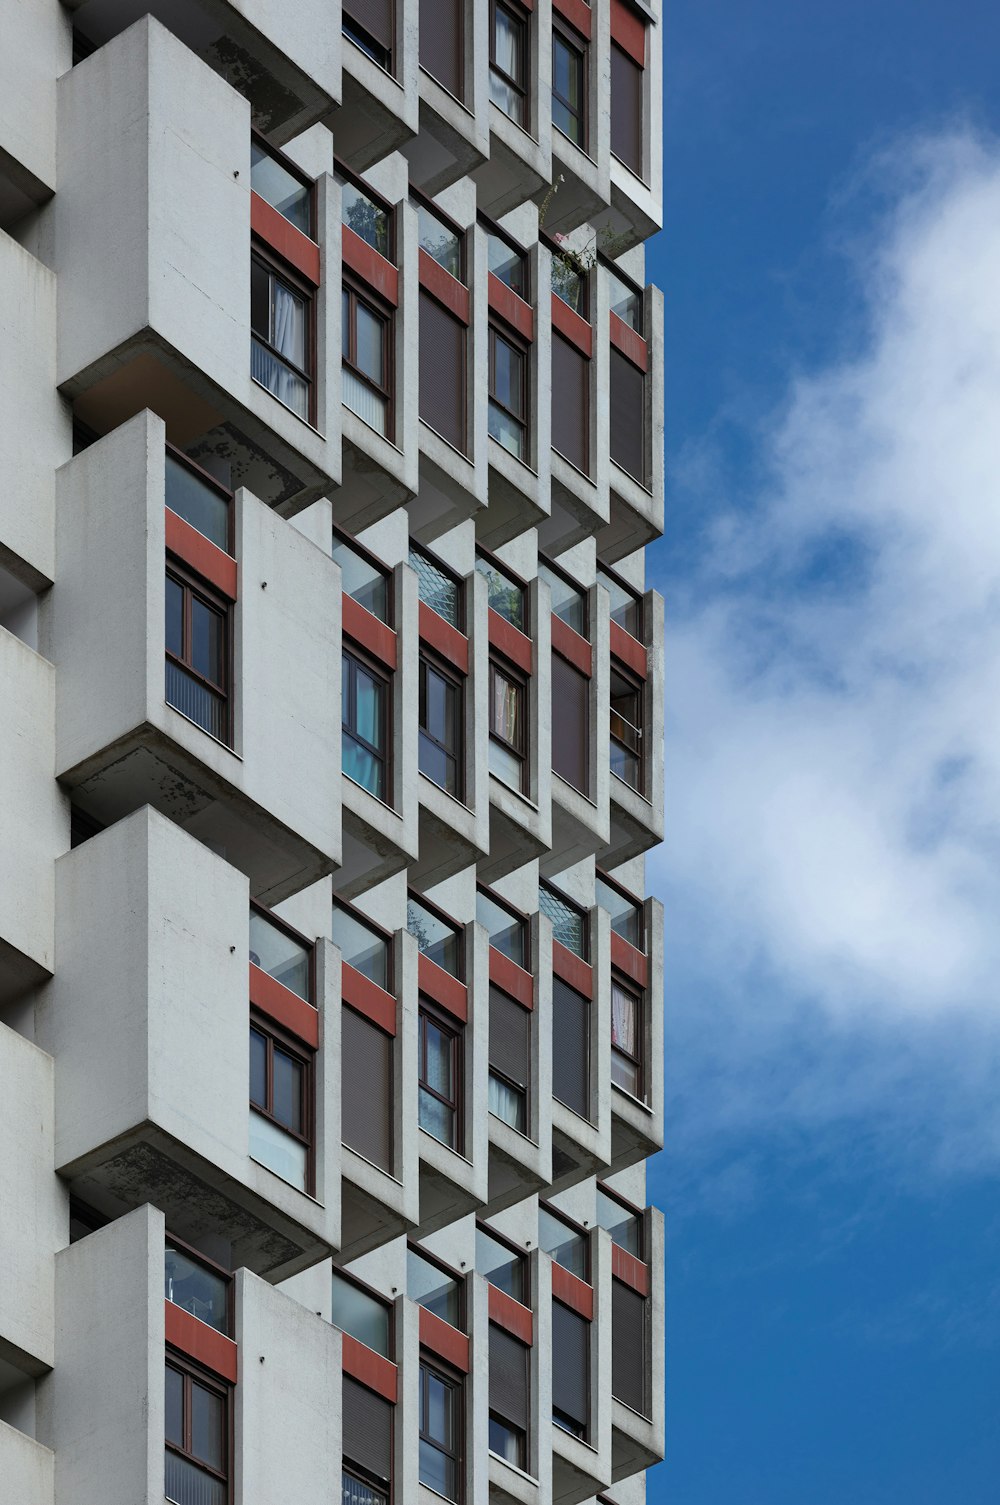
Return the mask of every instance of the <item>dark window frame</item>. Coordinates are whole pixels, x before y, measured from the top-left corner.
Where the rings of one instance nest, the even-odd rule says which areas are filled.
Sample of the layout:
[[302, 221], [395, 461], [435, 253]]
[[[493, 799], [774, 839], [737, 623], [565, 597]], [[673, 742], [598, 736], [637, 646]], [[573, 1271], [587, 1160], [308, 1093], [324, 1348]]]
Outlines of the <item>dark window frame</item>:
[[516, 629], [529, 639], [533, 637], [530, 586], [530, 581], [526, 580], [516, 571], [502, 561], [499, 557], [483, 546], [476, 544], [476, 560], [481, 559], [490, 567], [509, 579], [522, 592], [523, 626]]
[[553, 262], [557, 261], [568, 267], [581, 282], [581, 308], [574, 308], [572, 304], [558, 292], [555, 286], [551, 286], [551, 291], [586, 323], [592, 325], [592, 308], [593, 282], [590, 269], [575, 264], [575, 259], [551, 237], [541, 232], [539, 238], [549, 250]]
[[[469, 226], [463, 226], [437, 204], [434, 199], [424, 193], [411, 183], [408, 188], [408, 197], [432, 216], [440, 221], [445, 228], [459, 240], [459, 274], [455, 279], [463, 285], [468, 286], [468, 240]], [[455, 276], [449, 271], [448, 275]]]
[[[464, 1498], [465, 1417], [464, 1412], [465, 1393], [463, 1376], [422, 1349], [420, 1355], [418, 1426], [418, 1442], [425, 1442], [454, 1463], [456, 1486], [455, 1505], [460, 1505]], [[454, 1434], [452, 1450], [447, 1449], [425, 1429], [425, 1419], [429, 1410], [427, 1376], [430, 1372], [453, 1393], [452, 1421]], [[418, 1481], [419, 1477], [419, 1459], [418, 1455]]]
[[[347, 293], [348, 303], [345, 325], [347, 333], [347, 352], [343, 348], [343, 329], [341, 344], [341, 361], [356, 379], [385, 402], [386, 420], [384, 438], [391, 443], [395, 443], [395, 362], [394, 355], [395, 333], [394, 310], [363, 282], [345, 271], [342, 276], [342, 296]], [[382, 358], [385, 386], [381, 387], [357, 366], [357, 307], [360, 302], [372, 316], [380, 321], [382, 332]], [[355, 413], [364, 422], [364, 418]]]
[[262, 152], [273, 160], [309, 192], [309, 219], [310, 229], [307, 237], [317, 244], [316, 181], [279, 148], [274, 146], [263, 133], [251, 125], [250, 134], [252, 140]]
[[637, 632], [633, 633], [627, 628], [620, 628], [637, 642], [643, 645], [646, 625], [645, 618], [644, 595], [626, 582], [617, 572], [603, 562], [598, 561], [597, 570], [597, 583], [601, 583], [601, 575], [605, 576], [630, 597], [636, 609], [637, 623]]
[[[234, 495], [233, 491], [189, 456], [181, 449], [167, 440], [165, 444], [166, 451], [177, 464], [187, 470], [205, 485], [219, 494], [227, 502], [227, 537], [226, 552], [234, 558], [235, 538], [235, 520]], [[165, 503], [169, 510], [169, 504]]]
[[394, 629], [395, 619], [394, 573], [382, 560], [343, 527], [335, 523], [332, 526], [332, 535], [343, 544], [355, 552], [384, 578], [387, 587], [386, 596], [386, 626]]
[[[465, 748], [466, 740], [465, 717], [465, 699], [466, 677], [452, 667], [439, 655], [434, 653], [421, 644], [419, 654], [418, 709], [418, 734], [425, 736], [449, 758], [453, 758], [456, 766], [456, 789], [450, 792], [419, 767], [419, 739], [418, 744], [418, 768], [422, 776], [426, 777], [446, 794], [464, 804], [465, 786]], [[422, 707], [426, 707], [425, 675], [428, 668], [455, 687], [459, 696], [455, 720], [456, 730], [456, 749], [450, 749], [425, 727]], [[421, 897], [420, 903], [428, 902]]]
[[485, 883], [477, 881], [476, 887], [477, 893], [481, 893], [491, 902], [508, 913], [512, 919], [523, 927], [524, 945], [522, 954], [526, 960], [521, 964], [523, 970], [531, 970], [530, 963], [531, 937], [531, 915], [519, 909], [507, 900], [501, 897]]
[[387, 1332], [388, 1336], [387, 1342], [388, 1352], [384, 1357], [395, 1364], [397, 1354], [395, 1314], [395, 1305], [391, 1298], [387, 1298], [383, 1293], [340, 1265], [334, 1264], [331, 1271], [331, 1276], [337, 1276], [355, 1287], [359, 1292], [386, 1309], [388, 1316]]
[[379, 923], [373, 920], [350, 902], [335, 892], [333, 895], [331, 908], [340, 908], [362, 925], [370, 929], [385, 941], [387, 948], [387, 987], [383, 990], [395, 997], [394, 934]]
[[[305, 302], [305, 367], [300, 368], [275, 348], [270, 341], [270, 330], [267, 339], [254, 327], [251, 314], [251, 336], [277, 360], [301, 377], [307, 384], [307, 412], [305, 421], [315, 428], [316, 421], [317, 313], [317, 288], [303, 279], [259, 237], [254, 235], [251, 239], [251, 264], [255, 261], [272, 277], [285, 284], [290, 291]], [[301, 418], [291, 407], [262, 383], [256, 383], [295, 416]]]
[[234, 1334], [235, 1312], [235, 1287], [234, 1272], [205, 1254], [199, 1249], [173, 1233], [168, 1227], [165, 1231], [165, 1242], [175, 1246], [194, 1262], [203, 1266], [226, 1281], [226, 1321], [225, 1336], [232, 1338]]
[[407, 902], [411, 899], [438, 919], [456, 934], [458, 945], [458, 980], [466, 982], [466, 963], [467, 965], [465, 927], [433, 901], [415, 889], [407, 888]]
[[[215, 740], [232, 749], [234, 734], [234, 636], [232, 618], [232, 603], [215, 590], [185, 563], [168, 551], [164, 574], [182, 588], [182, 652], [179, 657], [164, 644], [165, 659], [173, 663], [188, 676], [210, 692], [223, 706], [222, 724], [224, 735], [217, 739], [213, 733], [175, 706], [171, 707]], [[193, 631], [192, 603], [194, 598], [222, 617], [222, 640], [223, 682], [217, 685], [195, 668], [191, 660]]]
[[[528, 795], [530, 782], [530, 736], [528, 724], [528, 678], [504, 657], [496, 652], [491, 652], [488, 662], [489, 726], [489, 737], [516, 757], [520, 766], [520, 779], [515, 791], [523, 795]], [[493, 689], [498, 675], [517, 688], [520, 714], [517, 718], [520, 728], [518, 743], [511, 742], [494, 726], [495, 697]]]
[[445, 1261], [424, 1248], [411, 1237], [407, 1239], [407, 1249], [438, 1270], [457, 1285], [459, 1297], [459, 1325], [458, 1330], [464, 1333], [468, 1333], [469, 1311], [469, 1302], [467, 1298], [467, 1282], [465, 1272], [451, 1268]]
[[[183, 1379], [182, 1404], [182, 1427], [184, 1438], [182, 1445], [171, 1442], [164, 1435], [164, 1449], [182, 1458], [200, 1471], [222, 1484], [227, 1503], [233, 1500], [234, 1429], [233, 1387], [195, 1362], [190, 1357], [168, 1344], [165, 1351], [165, 1367], [180, 1373]], [[206, 1463], [191, 1451], [192, 1411], [191, 1395], [195, 1383], [222, 1399], [225, 1410], [225, 1420], [223, 1432], [225, 1455], [225, 1468], [221, 1471]]]
[[[622, 320], [630, 328], [644, 338], [643, 331], [645, 327], [645, 289], [626, 273], [611, 259], [599, 252], [596, 263], [615, 279], [625, 285], [629, 292], [638, 299], [638, 329]], [[616, 314], [616, 318], [622, 317]]]
[[[526, 1299], [511, 1297], [528, 1310], [534, 1309], [529, 1252], [521, 1248], [509, 1238], [493, 1228], [480, 1218], [476, 1218], [475, 1229], [507, 1249], [516, 1258], [521, 1275], [522, 1294]], [[489, 1277], [484, 1274], [483, 1278], [490, 1284]], [[503, 1288], [493, 1287], [498, 1290]]]
[[[477, 221], [489, 235], [504, 242], [515, 255], [524, 274], [522, 292], [508, 283], [503, 283], [524, 302], [530, 302], [530, 262], [527, 249], [518, 242], [505, 230], [480, 210], [477, 215]], [[498, 281], [504, 281], [499, 276]]]
[[[639, 1235], [639, 1245], [640, 1253], [637, 1257], [641, 1262], [645, 1262], [646, 1256], [646, 1209], [633, 1203], [619, 1192], [611, 1188], [598, 1178], [596, 1182], [596, 1188], [608, 1198], [622, 1208], [623, 1212], [637, 1220]], [[598, 1219], [595, 1226], [602, 1226]]]
[[[248, 1097], [249, 1108], [306, 1148], [306, 1178], [305, 1193], [314, 1197], [316, 1182], [316, 1051], [257, 1009], [251, 1006], [248, 1026], [266, 1040], [265, 1090], [266, 1105], [262, 1106], [254, 1101]], [[302, 1066], [302, 1097], [301, 1106], [303, 1129], [301, 1133], [291, 1129], [273, 1115], [274, 1088], [274, 1054], [275, 1046]]]
[[[540, 878], [538, 883], [539, 893], [543, 888], [552, 894], [582, 919], [582, 941], [583, 951], [580, 959], [590, 965], [592, 948], [591, 913], [589, 909], [581, 905], [550, 881]], [[539, 902], [539, 913], [544, 912]]]
[[639, 937], [641, 944], [633, 948], [648, 956], [646, 930], [645, 901], [628, 889], [606, 871], [595, 864], [595, 877], [614, 890], [631, 905], [635, 906], [638, 911]]
[[[341, 158], [334, 155], [334, 175], [351, 185], [387, 216], [387, 245], [385, 253], [379, 252], [376, 246], [371, 248], [393, 265], [396, 265], [396, 206], [386, 199], [361, 176], [357, 173]], [[341, 216], [341, 224], [345, 223]]]
[[[432, 551], [420, 545], [414, 540], [409, 540], [408, 545], [407, 563], [411, 554], [416, 554], [427, 560], [430, 565], [451, 581], [457, 590], [457, 614], [459, 625], [448, 623], [464, 636], [467, 636], [468, 612], [467, 578], [460, 575], [445, 561]], [[429, 602], [423, 601], [436, 615], [441, 616]], [[419, 580], [418, 583], [418, 600], [419, 596]]]
[[[572, 1235], [583, 1239], [585, 1259], [584, 1263], [585, 1273], [582, 1278], [587, 1285], [592, 1283], [592, 1250], [591, 1229], [579, 1223], [561, 1210], [556, 1208], [549, 1202], [540, 1197], [539, 1205], [549, 1216], [566, 1227]], [[552, 1255], [547, 1255], [554, 1263], [558, 1263]]]
[[[521, 101], [522, 118], [518, 120], [496, 105], [518, 127], [529, 133], [531, 129], [531, 101], [530, 78], [531, 54], [531, 13], [512, 0], [490, 0], [489, 25], [489, 68], [506, 85], [513, 89]], [[520, 40], [518, 51], [518, 58], [522, 79], [521, 83], [496, 62], [496, 19], [498, 10], [503, 11], [519, 30]]]
[[381, 753], [347, 722], [347, 708], [342, 703], [342, 735], [348, 735], [381, 763], [383, 771], [383, 794], [373, 796], [389, 809], [394, 808], [392, 747], [393, 729], [393, 675], [383, 665], [366, 653], [350, 637], [342, 643], [342, 662], [347, 659], [354, 667], [349, 673], [349, 687], [351, 704], [356, 715], [356, 669], [359, 665], [370, 677], [381, 684], [384, 692], [382, 700], [384, 749]]
[[293, 926], [259, 901], [251, 897], [249, 907], [277, 929], [284, 932], [286, 936], [309, 953], [309, 1002], [314, 1008], [316, 1004], [316, 944]]
[[[589, 157], [589, 82], [588, 78], [589, 48], [587, 40], [578, 33], [575, 28], [553, 12], [552, 25], [552, 97], [565, 107], [567, 111], [578, 120], [580, 140], [576, 140], [565, 132], [553, 121], [554, 128], [581, 151]], [[555, 58], [557, 39], [576, 55], [579, 62], [581, 99], [579, 110], [575, 110], [570, 102], [556, 91], [555, 80], [556, 73]]]
[[[512, 457], [526, 465], [530, 465], [532, 455], [530, 423], [530, 345], [519, 337], [509, 326], [492, 317], [489, 322], [488, 345], [488, 402], [494, 404], [521, 429], [523, 437], [521, 454]], [[521, 379], [519, 384], [520, 414], [496, 396], [496, 340], [501, 340], [520, 356]]]
[[[464, 1028], [457, 1019], [438, 1007], [425, 994], [420, 994], [418, 1004], [418, 1125], [419, 1121], [419, 1094], [424, 1091], [451, 1111], [454, 1130], [453, 1142], [437, 1141], [460, 1155], [464, 1153], [464, 1106], [465, 1096], [463, 1075], [464, 1067]], [[449, 1099], [425, 1080], [426, 1044], [426, 1027], [428, 1020], [449, 1040], [454, 1097]], [[424, 1129], [432, 1138], [437, 1139], [430, 1130]]]
[[646, 1070], [644, 1044], [646, 997], [645, 991], [624, 974], [612, 967], [611, 977], [612, 989], [616, 986], [633, 1000], [635, 1005], [635, 1054], [626, 1050], [612, 1039], [611, 1044], [612, 1059], [616, 1054], [635, 1066], [636, 1084], [634, 1089], [624, 1088], [612, 1079], [612, 1084], [638, 1101], [646, 1102]]
[[[571, 630], [586, 641], [590, 643], [592, 630], [591, 594], [589, 589], [585, 586], [543, 551], [538, 550], [538, 559], [546, 568], [559, 577], [581, 597], [583, 602], [584, 631]], [[554, 610], [551, 615], [557, 615]]]
[[[641, 796], [645, 798], [647, 772], [645, 755], [646, 725], [645, 681], [633, 674], [616, 659], [611, 668], [628, 686], [630, 693], [635, 695], [639, 718], [637, 722], [630, 722], [622, 714], [611, 708], [609, 715], [609, 739], [636, 760], [637, 775], [635, 784], [614, 774], [616, 778]], [[615, 717], [636, 733], [637, 746], [633, 748], [619, 735], [613, 731]]]
[[[387, 48], [351, 14], [349, 5], [342, 8], [342, 34], [378, 67], [390, 77], [395, 78], [395, 73], [398, 49], [396, 45], [397, 19], [395, 1], [390, 6], [392, 13], [391, 24], [392, 38], [390, 44]], [[351, 23], [348, 27], [344, 25], [345, 20]]]

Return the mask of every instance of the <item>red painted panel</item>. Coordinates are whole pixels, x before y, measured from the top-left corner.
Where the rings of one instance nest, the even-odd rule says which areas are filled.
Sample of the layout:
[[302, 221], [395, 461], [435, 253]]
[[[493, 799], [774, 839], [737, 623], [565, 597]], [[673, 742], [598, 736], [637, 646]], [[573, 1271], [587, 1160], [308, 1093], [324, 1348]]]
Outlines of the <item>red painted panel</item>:
[[419, 253], [419, 283], [446, 308], [466, 325], [470, 323], [470, 297], [468, 288], [454, 277], [421, 247]]
[[392, 671], [397, 668], [397, 634], [347, 594], [342, 596], [342, 631]]
[[382, 297], [387, 302], [394, 306], [398, 305], [398, 273], [396, 268], [348, 226], [344, 225], [342, 229], [342, 255], [343, 263]]
[[552, 944], [552, 972], [577, 992], [588, 998], [593, 998], [593, 968], [554, 938]]
[[553, 651], [557, 652], [571, 663], [582, 673], [589, 677], [593, 674], [593, 654], [592, 645], [560, 618], [553, 614], [551, 622], [551, 646]]
[[283, 1027], [287, 1029], [312, 1048], [319, 1048], [319, 1014], [315, 1008], [257, 966], [252, 961], [249, 965], [249, 994], [251, 1003]]
[[612, 1248], [612, 1275], [646, 1298], [649, 1294], [649, 1270], [647, 1265], [625, 1250], [613, 1243]]
[[612, 40], [631, 56], [640, 67], [645, 67], [645, 51], [647, 24], [638, 12], [622, 0], [611, 0], [611, 32]]
[[565, 301], [553, 292], [551, 296], [552, 304], [551, 316], [553, 329], [564, 337], [584, 354], [587, 358], [591, 358], [593, 353], [593, 330], [591, 324], [574, 311]]
[[649, 364], [647, 343], [641, 335], [612, 311], [609, 314], [609, 332], [611, 344], [617, 348], [629, 361], [645, 373]]
[[552, 1263], [552, 1296], [588, 1320], [593, 1320], [593, 1310], [594, 1296], [593, 1287], [560, 1265]]
[[341, 976], [341, 991], [342, 1001], [370, 1019], [387, 1033], [396, 1036], [397, 1001], [393, 996], [347, 963], [342, 963]]
[[237, 601], [237, 561], [169, 508], [165, 506], [165, 533], [166, 549], [189, 566], [230, 601]]
[[612, 655], [644, 680], [647, 676], [648, 670], [647, 652], [644, 646], [635, 639], [616, 622], [612, 621], [610, 625], [610, 650]]
[[238, 1375], [238, 1350], [235, 1342], [173, 1303], [165, 1299], [165, 1338], [167, 1343], [230, 1383], [236, 1384]]
[[530, 343], [534, 337], [534, 309], [497, 277], [492, 272], [488, 274], [488, 306], [508, 323], [522, 338]]
[[454, 668], [466, 675], [469, 670], [469, 639], [449, 623], [424, 602], [420, 602], [419, 613], [419, 631], [421, 640], [436, 651]]
[[421, 1307], [419, 1315], [419, 1334], [420, 1344], [463, 1373], [468, 1373], [470, 1365], [469, 1356], [470, 1347], [469, 1338], [433, 1313]]
[[592, 13], [589, 5], [582, 0], [553, 0], [553, 9], [565, 19], [587, 40], [591, 39]]
[[611, 965], [628, 977], [642, 989], [646, 988], [648, 980], [648, 958], [617, 933], [611, 932]]
[[319, 246], [290, 222], [262, 197], [251, 190], [251, 230], [315, 287], [321, 283], [321, 256]]
[[490, 645], [495, 648], [526, 674], [532, 674], [532, 640], [491, 608], [488, 611], [488, 632]]
[[489, 952], [489, 977], [491, 982], [528, 1010], [532, 1010], [534, 1001], [534, 978], [531, 974], [491, 946]]
[[510, 1333], [528, 1346], [533, 1344], [533, 1312], [506, 1293], [490, 1284], [488, 1288], [488, 1310], [489, 1320]]
[[397, 1400], [398, 1374], [396, 1365], [346, 1333], [342, 1333], [342, 1371], [394, 1404]]
[[468, 988], [424, 954], [420, 954], [418, 961], [418, 983], [419, 991], [463, 1023], [468, 1021]]

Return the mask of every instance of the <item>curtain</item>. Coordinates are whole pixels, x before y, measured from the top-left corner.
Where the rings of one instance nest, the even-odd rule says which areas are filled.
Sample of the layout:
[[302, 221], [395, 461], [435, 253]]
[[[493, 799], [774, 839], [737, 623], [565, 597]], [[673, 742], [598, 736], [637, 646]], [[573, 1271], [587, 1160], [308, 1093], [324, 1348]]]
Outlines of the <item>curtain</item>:
[[634, 1056], [636, 1053], [636, 999], [619, 985], [612, 983], [612, 1044]]
[[519, 746], [520, 732], [519, 707], [519, 687], [496, 670], [493, 677], [493, 730], [508, 743], [515, 747]]
[[357, 376], [345, 364], [342, 375], [343, 379], [342, 398], [344, 404], [379, 434], [386, 435], [387, 406], [385, 400]]

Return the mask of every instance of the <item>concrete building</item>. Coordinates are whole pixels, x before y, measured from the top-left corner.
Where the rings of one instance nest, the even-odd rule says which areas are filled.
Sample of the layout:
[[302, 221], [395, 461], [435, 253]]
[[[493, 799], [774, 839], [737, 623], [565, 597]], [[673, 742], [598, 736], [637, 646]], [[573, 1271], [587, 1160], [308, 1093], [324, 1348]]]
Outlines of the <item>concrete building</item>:
[[645, 280], [643, 242], [661, 223], [661, 12], [655, 0], [0, 0], [0, 683], [0, 1105], [0, 1500], [11, 1505], [429, 1505], [441, 1499], [467, 1505], [641, 1505], [647, 1467], [663, 1455], [663, 1224], [645, 1196], [645, 1161], [663, 1142], [663, 915], [645, 890], [644, 856], [662, 838], [663, 600], [645, 587], [643, 548], [662, 531], [662, 299]]

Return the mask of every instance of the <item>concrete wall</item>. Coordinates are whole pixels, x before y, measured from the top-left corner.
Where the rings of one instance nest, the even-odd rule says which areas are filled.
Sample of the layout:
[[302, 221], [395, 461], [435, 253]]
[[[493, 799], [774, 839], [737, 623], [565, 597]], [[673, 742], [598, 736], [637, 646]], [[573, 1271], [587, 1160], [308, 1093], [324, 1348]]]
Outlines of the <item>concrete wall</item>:
[[54, 1482], [54, 1456], [51, 1450], [38, 1443], [18, 1429], [0, 1420], [0, 1475], [11, 1500], [20, 1505], [52, 1505]]

